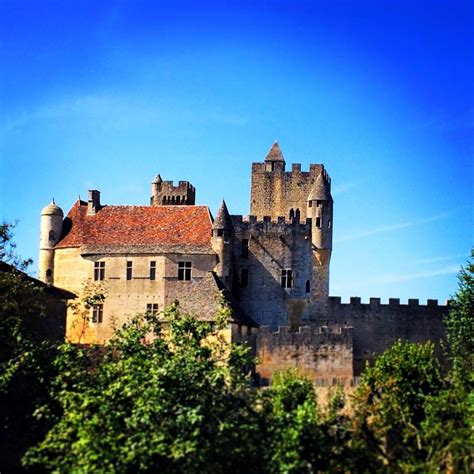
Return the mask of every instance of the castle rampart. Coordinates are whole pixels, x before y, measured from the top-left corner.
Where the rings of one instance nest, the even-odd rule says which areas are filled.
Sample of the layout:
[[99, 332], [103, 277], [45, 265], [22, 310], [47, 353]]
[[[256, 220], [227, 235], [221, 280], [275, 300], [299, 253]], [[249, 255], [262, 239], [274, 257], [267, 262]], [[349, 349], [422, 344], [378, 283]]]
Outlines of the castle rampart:
[[[128, 314], [150, 310], [159, 312], [175, 299], [181, 300], [183, 310], [210, 321], [217, 308], [215, 293], [223, 289], [233, 295], [232, 301], [238, 310], [230, 339], [239, 342], [246, 340], [257, 349], [260, 360], [258, 369], [263, 381], [268, 381], [277, 370], [293, 367], [310, 376], [317, 384], [326, 385], [343, 380], [347, 384], [359, 376], [365, 365], [399, 339], [417, 342], [433, 341], [440, 356], [440, 341], [444, 336], [443, 317], [448, 313], [448, 306], [429, 299], [425, 305], [413, 298], [403, 305], [396, 297], [383, 304], [378, 297], [363, 303], [357, 296], [343, 303], [339, 297], [329, 297], [329, 272], [332, 249], [333, 221], [333, 200], [331, 194], [331, 179], [322, 164], [311, 164], [308, 170], [301, 170], [301, 163], [293, 163], [289, 172], [279, 145], [275, 141], [263, 163], [253, 163], [250, 216], [230, 215], [224, 200], [213, 220], [208, 207], [195, 206], [195, 188], [187, 181], [164, 181], [158, 174], [151, 184], [151, 206], [101, 206], [99, 191], [91, 190], [88, 202], [77, 201], [64, 220], [62, 210], [52, 203], [43, 209], [41, 217], [40, 278], [81, 294], [80, 282], [91, 278], [108, 286], [108, 299], [100, 308], [93, 308], [86, 336], [88, 341], [103, 342], [112, 336], [115, 322], [124, 321]], [[73, 334], [74, 318], [68, 318], [68, 335]]]
[[414, 342], [425, 342], [429, 339], [435, 343], [437, 355], [442, 358], [440, 342], [444, 337], [443, 317], [448, 313], [449, 305], [438, 305], [437, 300], [428, 299], [426, 305], [420, 304], [418, 299], [409, 299], [407, 304], [401, 304], [399, 298], [390, 298], [388, 304], [382, 304], [380, 298], [370, 298], [369, 303], [362, 303], [360, 297], [352, 297], [349, 303], [342, 303], [340, 297], [329, 297], [325, 312], [325, 324], [329, 326], [351, 325], [354, 329], [354, 375], [359, 376], [367, 361], [372, 361], [374, 353], [381, 353], [398, 339]]
[[314, 381], [319, 380], [331, 380], [337, 376], [338, 380], [349, 384], [353, 376], [352, 360], [353, 342], [353, 328], [348, 326], [333, 328], [314, 326], [302, 326], [293, 332], [289, 326], [282, 326], [273, 331], [267, 327], [261, 327], [257, 336], [257, 354], [258, 360], [257, 371], [262, 385], [268, 384], [275, 373], [289, 368], [294, 368]]

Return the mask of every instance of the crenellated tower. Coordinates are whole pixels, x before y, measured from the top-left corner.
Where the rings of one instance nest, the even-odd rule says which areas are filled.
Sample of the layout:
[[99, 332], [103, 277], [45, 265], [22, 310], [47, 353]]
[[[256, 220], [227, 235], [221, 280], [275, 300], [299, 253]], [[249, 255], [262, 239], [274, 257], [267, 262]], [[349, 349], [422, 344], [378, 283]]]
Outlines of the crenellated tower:
[[152, 182], [151, 185], [151, 191], [150, 206], [170, 205], [195, 205], [195, 187], [191, 185], [188, 181], [180, 181], [176, 187], [172, 181], [163, 181], [159, 173]]
[[51, 203], [42, 209], [41, 214], [40, 237], [39, 268], [39, 279], [44, 282], [50, 284], [54, 284], [54, 260], [55, 252], [54, 247], [61, 237], [63, 225], [63, 217], [64, 215], [62, 209], [56, 205], [54, 199]]
[[[329, 294], [329, 269], [332, 246], [333, 202], [331, 195], [331, 179], [322, 164], [310, 164], [309, 171], [302, 171], [300, 163], [292, 164], [290, 172], [285, 170], [285, 161], [279, 146], [275, 141], [263, 163], [252, 163], [252, 174], [250, 215], [258, 220], [269, 219], [274, 222], [283, 219], [290, 223], [299, 222], [303, 224], [308, 220], [307, 247], [301, 244], [293, 245], [291, 252], [298, 264], [291, 264], [295, 277], [295, 285], [304, 286], [304, 294], [309, 296], [306, 301], [309, 305], [305, 313], [314, 317], [322, 314]], [[302, 261], [311, 262], [311, 276], [309, 280], [303, 279]], [[296, 288], [291, 291], [292, 296], [297, 293]]]
[[279, 145], [275, 142], [268, 153], [263, 163], [252, 163], [250, 215], [255, 215], [259, 220], [268, 215], [274, 220], [281, 216], [290, 220], [295, 219], [304, 222], [306, 218], [307, 200], [316, 179], [324, 166], [317, 164], [311, 164], [308, 171], [302, 171], [299, 163], [292, 164], [291, 171], [285, 171], [285, 161]]

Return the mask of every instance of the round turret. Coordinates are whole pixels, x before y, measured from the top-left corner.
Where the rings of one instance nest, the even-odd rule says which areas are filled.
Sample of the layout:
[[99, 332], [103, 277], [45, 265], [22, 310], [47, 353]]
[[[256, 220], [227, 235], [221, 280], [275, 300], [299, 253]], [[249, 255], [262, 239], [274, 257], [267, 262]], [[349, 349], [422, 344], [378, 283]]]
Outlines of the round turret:
[[41, 216], [51, 216], [55, 215], [63, 217], [64, 215], [62, 209], [58, 206], [55, 203], [54, 198], [53, 201], [42, 209], [41, 214]]
[[233, 243], [233, 224], [224, 200], [223, 200], [217, 214], [212, 226], [212, 232], [211, 243], [213, 248], [216, 253], [218, 260], [215, 269], [216, 274], [227, 287], [230, 288], [232, 283], [231, 280], [232, 255]]
[[54, 247], [61, 237], [62, 231], [64, 213], [60, 207], [56, 205], [54, 199], [51, 203], [42, 209], [41, 214], [40, 241], [39, 275], [39, 279], [48, 283], [53, 283], [54, 258]]
[[332, 249], [332, 235], [333, 201], [330, 191], [330, 180], [323, 168], [315, 181], [307, 200], [307, 216], [311, 218], [312, 222], [311, 230], [313, 253], [314, 257], [312, 278], [310, 286], [314, 301], [325, 301], [329, 294], [329, 266]]

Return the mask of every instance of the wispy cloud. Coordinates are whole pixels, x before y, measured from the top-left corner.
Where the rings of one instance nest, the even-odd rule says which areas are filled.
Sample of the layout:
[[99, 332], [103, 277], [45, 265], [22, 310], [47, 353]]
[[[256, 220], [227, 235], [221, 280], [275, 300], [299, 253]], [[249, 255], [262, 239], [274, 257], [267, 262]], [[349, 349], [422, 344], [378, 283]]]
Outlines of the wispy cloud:
[[102, 94], [95, 94], [76, 97], [31, 108], [6, 118], [0, 128], [0, 133], [5, 134], [33, 123], [58, 120], [70, 120], [81, 119], [94, 126], [98, 125], [102, 128], [121, 129], [129, 129], [151, 125], [164, 124], [174, 120], [180, 123], [187, 122], [193, 124], [221, 123], [231, 126], [243, 126], [247, 124], [249, 118], [244, 115], [212, 108], [206, 109], [195, 109], [191, 106], [173, 102], [169, 100], [152, 99]]
[[395, 283], [414, 280], [430, 278], [444, 275], [455, 274], [459, 271], [459, 267], [456, 265], [448, 265], [448, 266], [441, 268], [429, 271], [409, 273], [391, 274], [379, 275], [376, 277], [363, 281], [362, 285], [384, 284]]
[[453, 275], [459, 272], [459, 265], [449, 265], [428, 271], [381, 274], [367, 278], [359, 278], [356, 283], [351, 281], [350, 287], [343, 286], [336, 289], [339, 293], [348, 290], [357, 292], [357, 288], [363, 288], [367, 287], [392, 284], [416, 280], [433, 278], [445, 275]]
[[464, 257], [467, 261], [468, 257], [468, 254], [459, 254], [448, 256], [442, 256], [426, 258], [415, 260], [406, 263], [409, 265], [430, 265], [430, 264], [443, 262], [450, 261], [462, 258]]
[[448, 218], [452, 216], [455, 211], [451, 211], [424, 218], [421, 218], [417, 220], [408, 221], [395, 224], [388, 225], [384, 225], [371, 229], [365, 231], [350, 233], [336, 239], [336, 242], [341, 242], [357, 240], [365, 237], [381, 233], [384, 233], [412, 227]]
[[356, 187], [359, 184], [354, 182], [351, 182], [347, 183], [343, 183], [333, 186], [332, 187], [331, 192], [333, 196], [339, 195], [347, 192], [351, 190]]

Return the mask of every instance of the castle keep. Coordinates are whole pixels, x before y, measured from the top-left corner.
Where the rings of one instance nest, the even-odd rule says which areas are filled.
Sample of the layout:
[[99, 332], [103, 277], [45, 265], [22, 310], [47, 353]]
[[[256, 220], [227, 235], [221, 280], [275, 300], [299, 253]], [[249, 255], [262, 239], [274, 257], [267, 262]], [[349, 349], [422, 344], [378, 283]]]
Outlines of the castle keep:
[[229, 340], [249, 342], [259, 357], [258, 373], [263, 381], [270, 379], [274, 371], [293, 366], [324, 384], [337, 380], [347, 382], [359, 375], [365, 363], [400, 337], [414, 341], [439, 340], [443, 335], [442, 318], [448, 309], [431, 299], [426, 306], [419, 305], [418, 300], [410, 300], [408, 305], [402, 305], [394, 298], [385, 306], [376, 298], [363, 305], [359, 298], [352, 298], [349, 304], [342, 304], [340, 298], [329, 296], [329, 269], [332, 249], [333, 207], [330, 178], [323, 165], [313, 163], [307, 172], [295, 163], [288, 172], [282, 152], [275, 141], [263, 163], [252, 163], [250, 216], [231, 215], [223, 201], [214, 219], [207, 206], [195, 206], [195, 189], [188, 181], [180, 181], [177, 186], [158, 175], [152, 182], [150, 206], [114, 206], [101, 204], [99, 190], [89, 191], [88, 201], [77, 200], [65, 219], [62, 211], [54, 202], [44, 208], [41, 214], [40, 258], [40, 280], [81, 295], [84, 282], [105, 287], [107, 295], [105, 302], [93, 306], [85, 324], [69, 311], [67, 325], [67, 337], [74, 341], [101, 343], [110, 338], [114, 330], [132, 314], [147, 312], [159, 313], [177, 298], [183, 310], [203, 320], [213, 321], [222, 293], [234, 311], [227, 332]]

